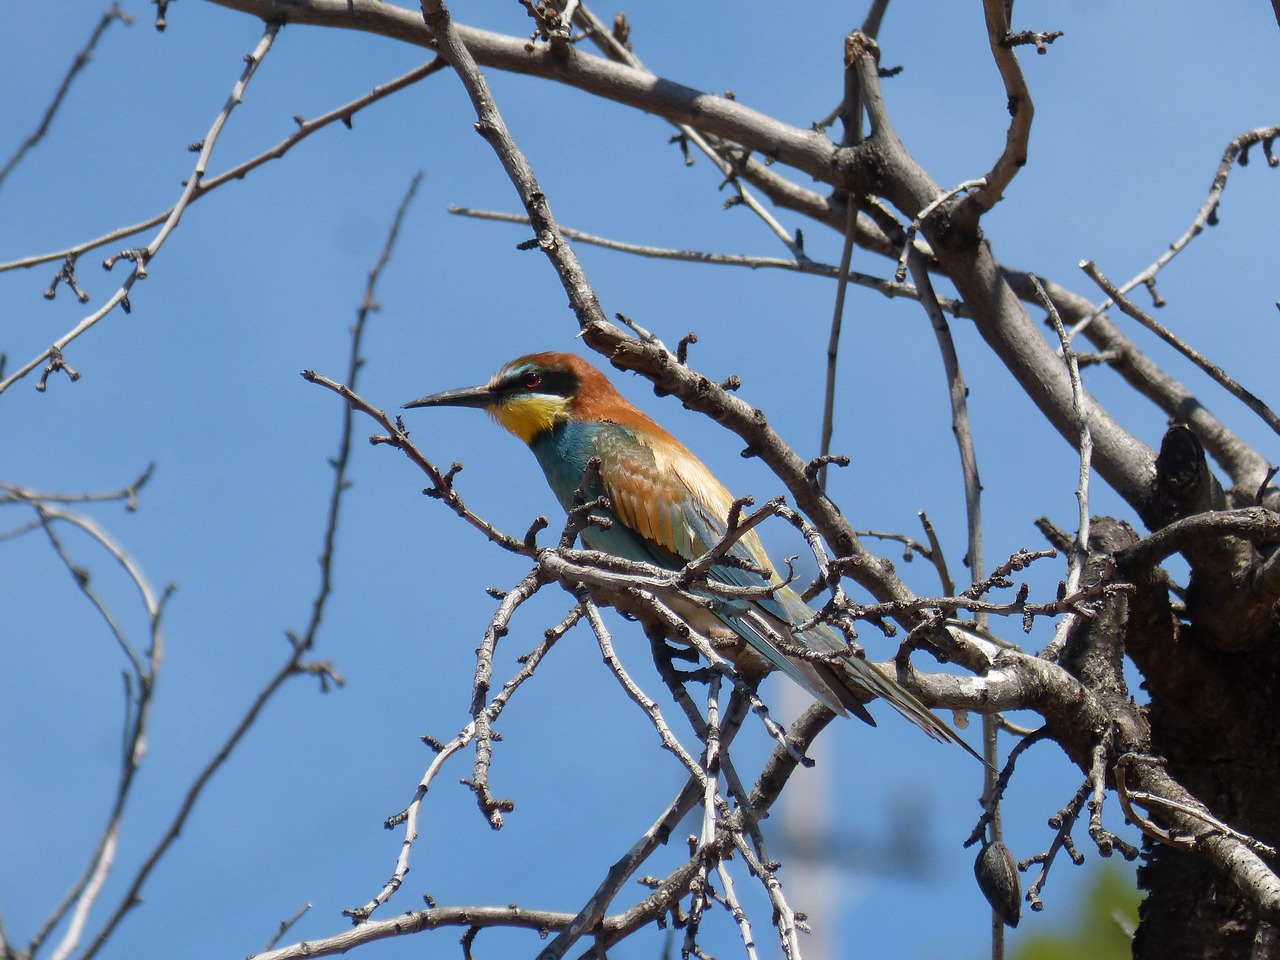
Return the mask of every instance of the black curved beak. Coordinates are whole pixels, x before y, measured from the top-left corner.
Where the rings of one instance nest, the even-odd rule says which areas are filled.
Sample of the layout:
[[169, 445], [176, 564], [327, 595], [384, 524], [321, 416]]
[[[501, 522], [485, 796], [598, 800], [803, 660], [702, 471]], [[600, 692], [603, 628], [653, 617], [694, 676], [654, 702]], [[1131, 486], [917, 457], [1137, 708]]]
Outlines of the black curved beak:
[[404, 404], [402, 408], [405, 409], [434, 406], [453, 406], [487, 408], [496, 400], [488, 385], [450, 390], [423, 397]]

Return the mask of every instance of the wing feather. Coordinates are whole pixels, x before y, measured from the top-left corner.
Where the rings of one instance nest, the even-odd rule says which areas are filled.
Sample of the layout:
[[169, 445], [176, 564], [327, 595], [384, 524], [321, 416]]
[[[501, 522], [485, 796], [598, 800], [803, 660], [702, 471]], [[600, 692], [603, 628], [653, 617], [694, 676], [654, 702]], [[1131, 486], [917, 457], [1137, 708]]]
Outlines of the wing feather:
[[[617, 520], [645, 541], [645, 547], [659, 562], [673, 570], [708, 551], [724, 534], [734, 498], [700, 461], [670, 436], [651, 439], [616, 425], [614, 430], [596, 435], [593, 451], [601, 458], [602, 492], [610, 499]], [[847, 698], [834, 693], [808, 664], [790, 660], [767, 635], [770, 629], [785, 631], [795, 615], [774, 599], [762, 598], [757, 604], [778, 620], [777, 627], [757, 627], [750, 618], [717, 612], [718, 618], [785, 674], [836, 711], [844, 714]], [[733, 565], [718, 565], [709, 572], [710, 579], [737, 586], [761, 586], [779, 581]], [[735, 543], [728, 553], [764, 569], [770, 566], [759, 537], [752, 531]], [[784, 588], [806, 612], [798, 620], [813, 616], [797, 595]], [[855, 700], [853, 710], [869, 721], [870, 717]], [[833, 633], [829, 643], [840, 643]]]
[[[639, 432], [616, 424], [596, 435], [593, 446], [601, 461], [602, 492], [610, 499], [616, 519], [645, 542], [634, 547], [650, 554], [659, 564], [676, 569], [706, 552], [725, 534], [734, 497], [698, 459], [667, 433]], [[717, 617], [776, 667], [837, 713], [851, 712], [874, 725], [874, 721], [853, 691], [859, 689], [880, 697], [935, 739], [954, 742], [974, 753], [954, 731], [908, 691], [869, 662], [852, 655], [839, 665], [791, 660], [768, 635], [772, 631], [790, 635], [795, 642], [826, 653], [848, 650], [846, 639], [825, 623], [798, 634], [792, 627], [811, 618], [815, 613], [790, 586], [780, 586], [774, 597], [753, 602], [766, 615], [717, 612]], [[710, 579], [737, 586], [756, 587], [782, 582], [775, 571], [769, 578], [734, 565], [718, 565], [709, 572]], [[766, 570], [773, 570], [759, 538], [752, 530], [735, 543], [728, 554]]]

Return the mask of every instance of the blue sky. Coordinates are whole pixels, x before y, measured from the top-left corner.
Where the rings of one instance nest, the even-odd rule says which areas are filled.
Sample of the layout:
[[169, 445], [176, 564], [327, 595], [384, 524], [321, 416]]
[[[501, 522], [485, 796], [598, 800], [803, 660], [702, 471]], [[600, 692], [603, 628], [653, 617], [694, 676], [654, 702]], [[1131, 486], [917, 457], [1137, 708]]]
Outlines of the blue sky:
[[[0, 397], [0, 479], [39, 491], [119, 488], [156, 462], [136, 514], [115, 505], [85, 509], [137, 558], [154, 585], [178, 584], [165, 621], [167, 653], [144, 764], [99, 918], [175, 812], [187, 785], [287, 653], [283, 631], [302, 629], [309, 613], [341, 404], [297, 375], [305, 367], [340, 378], [364, 281], [409, 178], [425, 171], [367, 333], [361, 393], [386, 409], [435, 390], [481, 382], [506, 359], [536, 349], [577, 349], [563, 292], [541, 254], [516, 250], [526, 230], [450, 217], [447, 204], [516, 211], [517, 198], [473, 122], [464, 91], [447, 71], [307, 140], [291, 154], [195, 204], [134, 291], [132, 315], [114, 314], [67, 351], [80, 382], [54, 377], [43, 395], [29, 378]], [[324, 696], [309, 679], [292, 680], [213, 784], [106, 955], [241, 956], [259, 949], [282, 919], [313, 902], [291, 940], [341, 931], [340, 909], [367, 901], [390, 872], [400, 839], [380, 823], [406, 803], [429, 758], [418, 736], [451, 737], [466, 720], [475, 646], [494, 608], [483, 587], [509, 587], [527, 570], [419, 493], [425, 481], [394, 451], [357, 442], [339, 542], [336, 589], [315, 656], [333, 660], [348, 685]], [[1094, 2], [1019, 5], [1020, 27], [1066, 31], [1047, 56], [1020, 54], [1037, 107], [1030, 162], [983, 225], [999, 258], [1093, 295], [1076, 263], [1089, 257], [1117, 281], [1140, 271], [1191, 223], [1229, 139], [1275, 120], [1277, 26], [1265, 4], [1230, 4], [1215, 18], [1193, 5]], [[411, 875], [386, 915], [435, 899], [575, 910], [684, 779], [606, 671], [589, 633], [580, 627], [563, 640], [504, 716], [493, 787], [518, 803], [503, 832], [490, 831], [462, 786], [470, 760], [456, 759], [429, 798]], [[73, 878], [105, 820], [119, 742], [121, 657], [43, 540], [0, 540], [0, 912], [20, 945]], [[174, 3], [164, 35], [149, 26], [150, 4], [125, 0], [137, 24], [111, 28], [44, 140], [0, 188], [0, 261], [60, 248], [161, 211], [177, 198], [194, 154], [262, 30], [255, 20], [206, 3]], [[845, 952], [899, 958], [983, 956], [987, 919], [961, 843], [978, 815], [976, 765], [879, 709], [879, 729], [847, 722], [828, 730], [824, 769], [837, 863], [828, 931]], [[563, 224], [632, 242], [779, 257], [781, 246], [743, 209], [724, 210], [711, 164], [682, 165], [665, 123], [553, 84], [490, 73], [494, 94]], [[744, 393], [805, 456], [816, 453], [832, 283], [799, 275], [653, 262], [581, 246], [577, 250], [607, 311], [626, 313], [670, 343], [696, 329], [692, 363], [710, 376], [741, 375]], [[918, 533], [917, 510], [934, 518], [957, 577], [965, 539], [959, 471], [933, 335], [918, 306], [854, 290], [846, 315], [835, 446], [854, 462], [831, 477], [833, 494], [860, 527]], [[828, 113], [840, 95], [840, 44], [862, 9], [818, 1], [783, 17], [775, 4], [629, 8], [636, 50], [654, 72], [697, 88], [734, 91], [740, 101], [802, 127]], [[1004, 94], [986, 48], [980, 5], [953, 3], [922, 11], [891, 4], [881, 35], [884, 63], [907, 66], [885, 89], [897, 132], [940, 184], [981, 175], [1004, 143]], [[1233, 173], [1220, 220], [1162, 275], [1163, 320], [1269, 400], [1277, 295], [1270, 237], [1280, 185], [1260, 158]], [[1041, 544], [1033, 520], [1075, 524], [1075, 455], [1042, 421], [967, 325], [955, 323], [982, 473], [988, 563]], [[293, 130], [292, 115], [316, 116], [423, 62], [425, 53], [380, 38], [297, 26], [283, 30], [215, 150], [212, 173], [271, 146]], [[512, 534], [558, 510], [529, 453], [475, 411], [419, 411], [408, 422], [436, 463], [465, 462], [458, 486], [475, 509]], [[103, 4], [17, 4], [0, 39], [1, 157], [30, 133]], [[54, 268], [0, 273], [8, 370], [32, 357], [112, 293], [124, 275], [95, 266], [109, 250], [87, 255], [78, 274], [93, 303], [42, 299]], [[758, 462], [739, 458], [740, 441], [619, 373], [619, 388], [692, 447], [733, 490], [765, 499], [781, 489]], [[1005, 815], [1017, 858], [1048, 847], [1046, 820], [1068, 800], [1080, 776], [1052, 746], [1038, 746], [1019, 769]], [[1133, 336], [1272, 460], [1275, 438], [1141, 330]], [[500, 650], [500, 677], [572, 603], [550, 590], [521, 613]], [[1142, 440], [1157, 445], [1165, 419], [1102, 370], [1087, 384]], [[1064, 923], [1097, 855], [1080, 834], [1089, 869], [1057, 864], [1030, 931]], [[143, 623], [128, 585], [89, 542], [66, 538], [136, 638]], [[530, 23], [516, 3], [455, 5], [457, 20], [525, 35]], [[925, 847], [919, 870], [887, 870], [886, 837], [905, 816]], [[642, 636], [614, 618], [620, 653], [648, 691], [660, 693]], [[443, 931], [374, 948], [386, 958], [456, 950], [455, 932]], [[476, 947], [494, 956], [537, 950], [531, 935], [484, 932]], [[838, 261], [837, 239], [784, 213], [816, 259]], [[720, 957], [741, 950], [731, 921], [719, 915], [707, 944]], [[762, 531], [775, 556], [802, 551], [781, 523]], [[930, 570], [919, 562], [899, 569], [920, 593], [937, 591]], [[654, 931], [611, 955], [653, 956], [663, 937]], [[1045, 563], [1027, 578], [1048, 597], [1062, 570]], [[1099, 483], [1093, 509], [1132, 515]], [[752, 891], [758, 941], [770, 945], [766, 910]], [[893, 267], [855, 252], [854, 268], [887, 275]], [[683, 858], [677, 841], [650, 872]], [[742, 756], [760, 757], [767, 744], [755, 736]], [[28, 519], [9, 507], [0, 532]]]

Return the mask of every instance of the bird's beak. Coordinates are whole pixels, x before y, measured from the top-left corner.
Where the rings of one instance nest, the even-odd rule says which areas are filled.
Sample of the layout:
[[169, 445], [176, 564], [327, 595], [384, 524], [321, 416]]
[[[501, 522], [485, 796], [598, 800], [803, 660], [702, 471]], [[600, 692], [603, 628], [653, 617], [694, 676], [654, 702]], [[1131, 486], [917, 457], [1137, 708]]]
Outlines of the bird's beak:
[[495, 396], [488, 386], [479, 386], [450, 390], [416, 399], [403, 405], [403, 409], [433, 406], [455, 406], [472, 407], [484, 409], [494, 404]]

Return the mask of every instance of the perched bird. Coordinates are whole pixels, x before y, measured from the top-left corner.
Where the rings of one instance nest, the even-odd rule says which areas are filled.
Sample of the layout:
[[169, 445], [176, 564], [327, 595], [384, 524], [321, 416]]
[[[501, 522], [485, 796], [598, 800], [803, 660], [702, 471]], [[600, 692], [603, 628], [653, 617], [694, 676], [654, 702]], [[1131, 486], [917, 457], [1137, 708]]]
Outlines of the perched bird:
[[[414, 400], [404, 407], [460, 406], [481, 408], [531, 448], [562, 507], [569, 510], [590, 459], [599, 457], [599, 476], [588, 496], [606, 498], [611, 509], [602, 512], [613, 522], [606, 527], [587, 526], [581, 537], [589, 548], [674, 571], [703, 554], [724, 536], [734, 498], [699, 459], [664, 429], [625, 399], [598, 369], [575, 355], [549, 352], [524, 356], [507, 363], [483, 386], [451, 390]], [[815, 617], [814, 611], [774, 572], [758, 536], [752, 530], [738, 540], [727, 553], [748, 566], [725, 563], [711, 567], [708, 580], [740, 587], [778, 586], [771, 597], [736, 602], [712, 597], [709, 608], [691, 602], [670, 604], [673, 610], [719, 648], [740, 646], [728, 656], [748, 675], [780, 669], [834, 711], [875, 723], [862, 701], [866, 694], [880, 697], [935, 739], [956, 742], [969, 749], [954, 731], [897, 682], [854, 651], [837, 631], [823, 622], [802, 631], [793, 628]], [[805, 660], [780, 650], [775, 636], [797, 647], [825, 653], [848, 651], [848, 656], [835, 662]]]

